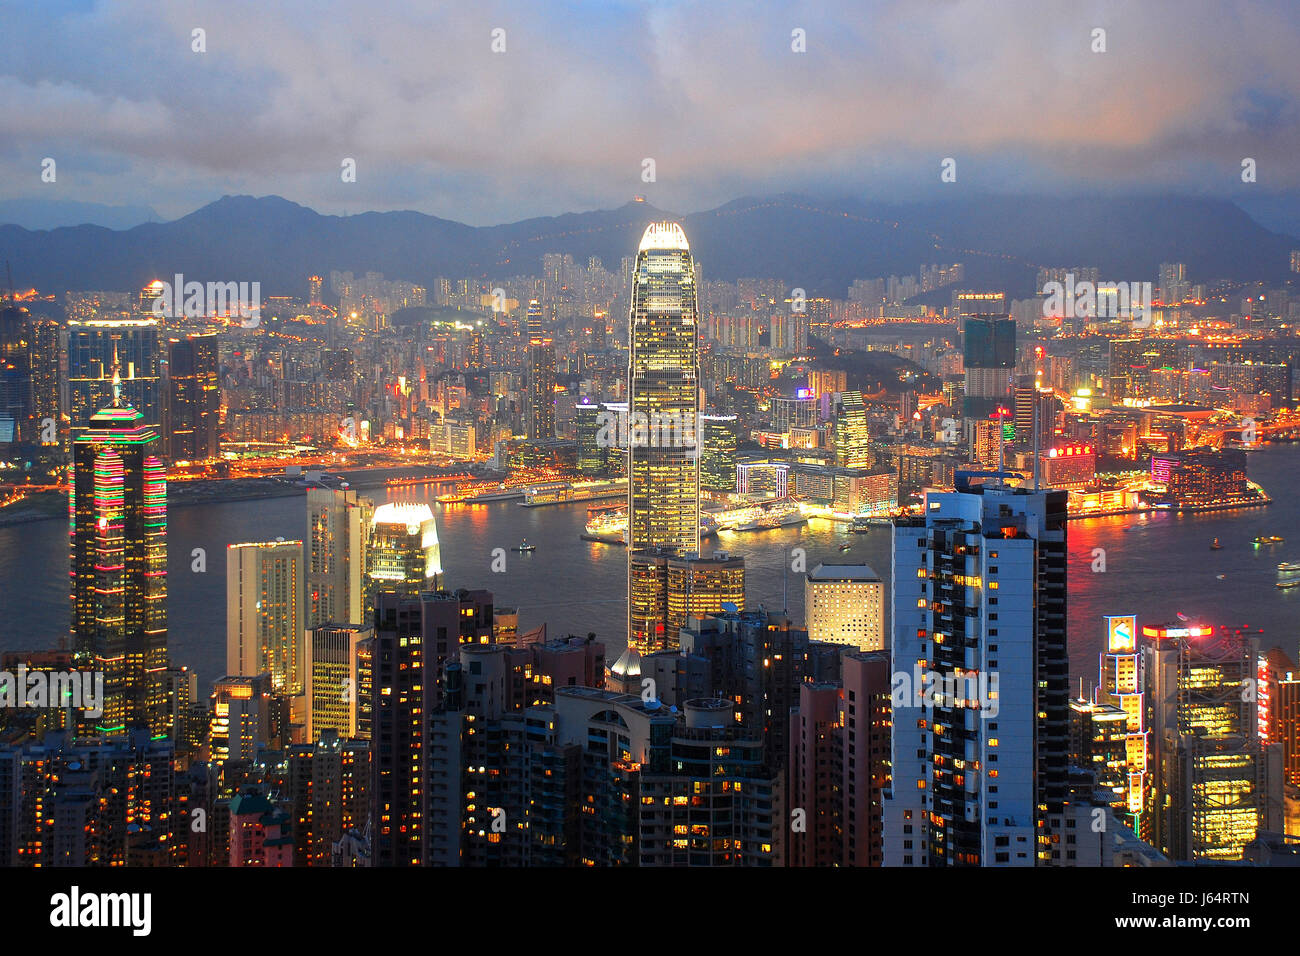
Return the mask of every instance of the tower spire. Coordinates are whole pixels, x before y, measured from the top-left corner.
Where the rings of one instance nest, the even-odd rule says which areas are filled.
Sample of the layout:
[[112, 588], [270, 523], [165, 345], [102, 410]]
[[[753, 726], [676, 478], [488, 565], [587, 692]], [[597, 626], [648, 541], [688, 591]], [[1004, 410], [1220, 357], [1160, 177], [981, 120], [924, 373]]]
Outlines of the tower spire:
[[120, 372], [120, 366], [116, 343], [114, 343], [113, 350], [112, 401], [112, 407], [118, 408], [123, 407], [122, 396], [122, 382]]

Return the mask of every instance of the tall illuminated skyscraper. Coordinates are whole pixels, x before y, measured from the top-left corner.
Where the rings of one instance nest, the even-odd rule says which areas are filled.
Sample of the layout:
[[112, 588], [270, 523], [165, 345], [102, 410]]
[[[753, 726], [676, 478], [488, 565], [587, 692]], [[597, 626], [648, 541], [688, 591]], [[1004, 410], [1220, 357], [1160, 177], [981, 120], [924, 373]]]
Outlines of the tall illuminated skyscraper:
[[690, 553], [677, 555], [662, 549], [641, 549], [629, 557], [631, 628], [635, 649], [649, 653], [678, 650], [679, 633], [691, 617], [702, 619], [707, 615], [722, 612], [728, 603], [743, 608], [745, 600], [745, 564], [742, 556], [721, 552], [705, 555]]
[[374, 502], [352, 490], [311, 488], [307, 495], [308, 516], [306, 602], [306, 627], [313, 628], [328, 623], [362, 625], [367, 620], [366, 583], [367, 559]]
[[697, 307], [695, 268], [684, 231], [675, 222], [650, 223], [643, 235], [633, 271], [630, 312], [629, 417], [629, 642], [641, 650], [648, 636], [636, 633], [631, 622], [647, 616], [632, 606], [632, 557], [638, 549], [661, 548], [680, 554], [699, 551], [699, 512], [700, 480], [698, 447], [699, 383]]
[[370, 591], [393, 591], [402, 596], [415, 597], [422, 591], [438, 589], [438, 577], [442, 572], [439, 543], [434, 516], [428, 505], [402, 502], [389, 502], [375, 509], [371, 525], [368, 561]]
[[77, 664], [104, 673], [103, 714], [82, 730], [87, 733], [116, 734], [131, 728], [147, 728], [154, 737], [168, 735], [164, 673], [167, 667], [166, 578], [166, 472], [159, 455], [158, 435], [124, 399], [120, 375], [112, 375], [113, 403], [93, 416], [74, 442], [70, 500], [70, 556], [73, 654]]
[[736, 415], [701, 415], [701, 438], [702, 445], [700, 455], [701, 487], [710, 491], [730, 493], [735, 491], [736, 477], [736, 452], [738, 444], [738, 419]]
[[1142, 838], [1175, 861], [1241, 860], [1244, 848], [1267, 824], [1270, 783], [1267, 764], [1258, 736], [1257, 641], [1250, 633], [1177, 621], [1169, 626], [1143, 626], [1140, 644], [1149, 759], [1144, 812], [1140, 820]]
[[1098, 702], [1109, 704], [1121, 710], [1125, 714], [1126, 800], [1126, 822], [1136, 832], [1140, 828], [1139, 817], [1143, 807], [1147, 753], [1147, 740], [1144, 722], [1144, 700], [1139, 663], [1140, 655], [1136, 642], [1136, 618], [1132, 614], [1105, 617], [1107, 628], [1107, 646], [1100, 656], [1101, 685], [1097, 695]]
[[[7, 307], [0, 310], [0, 445], [13, 441], [34, 442], [40, 430], [34, 421], [32, 343], [30, 313], [25, 309]], [[55, 359], [57, 369], [57, 356], [50, 356]]]
[[308, 656], [307, 673], [306, 739], [310, 742], [318, 741], [325, 732], [330, 731], [345, 739], [357, 737], [360, 705], [360, 648], [363, 643], [374, 638], [374, 629], [371, 625], [326, 624], [308, 629], [306, 646]]
[[862, 393], [855, 390], [840, 393], [836, 401], [833, 434], [835, 449], [835, 462], [838, 467], [849, 468], [871, 468], [874, 464], [874, 455], [871, 449], [868, 416]]
[[274, 541], [270, 542], [231, 544], [227, 553], [227, 672], [231, 675], [250, 676], [269, 672], [274, 693], [296, 696], [305, 692], [307, 655], [303, 611], [303, 541]]
[[998, 307], [992, 303], [973, 305], [981, 311], [977, 314], [965, 314], [963, 329], [963, 355], [965, 374], [965, 394], [963, 404], [963, 415], [968, 418], [983, 419], [999, 406], [1007, 405], [1016, 361], [1016, 328], [1014, 320], [1004, 315], [989, 314], [982, 310]]
[[165, 427], [168, 456], [173, 462], [215, 459], [219, 449], [219, 417], [220, 399], [218, 341], [217, 335], [209, 333], [168, 341], [168, 376], [165, 407]]
[[555, 412], [556, 354], [551, 334], [544, 329], [544, 313], [539, 300], [532, 299], [527, 310], [528, 360], [528, 388], [527, 435], [530, 440], [550, 440], [555, 438]]
[[160, 363], [159, 320], [154, 318], [130, 319], [72, 319], [67, 322], [68, 406], [72, 437], [77, 437], [87, 429], [90, 417], [113, 400], [113, 380], [116, 368], [119, 388], [126, 404], [139, 411], [143, 424], [158, 432], [162, 425], [163, 402]]

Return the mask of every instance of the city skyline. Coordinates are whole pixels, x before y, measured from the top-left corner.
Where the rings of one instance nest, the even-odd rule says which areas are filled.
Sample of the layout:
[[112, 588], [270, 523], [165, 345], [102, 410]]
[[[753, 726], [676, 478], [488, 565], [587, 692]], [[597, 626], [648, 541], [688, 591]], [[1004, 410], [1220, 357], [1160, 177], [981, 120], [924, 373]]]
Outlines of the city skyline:
[[[0, 223], [0, 867], [27, 870], [9, 900], [51, 927], [167, 925], [233, 868], [364, 869], [389, 918], [408, 909], [376, 870], [527, 870], [675, 868], [928, 870], [942, 930], [1030, 931], [1049, 950], [1061, 929], [1245, 929], [1285, 915], [1272, 867], [1300, 865], [1300, 383], [1299, 13], [1290, 5], [1004, 3], [763, 5], [492, 0], [482, 9], [404, 3], [363, 18], [330, 0], [314, 8], [53, 0], [56, 17], [15, 10], [1, 99]], [[864, 886], [885, 907], [915, 906], [918, 886], [883, 873]], [[279, 875], [276, 914], [295, 918], [310, 881]], [[1017, 877], [1078, 905], [1029, 906]], [[369, 942], [377, 924], [365, 907], [349, 916], [349, 936]]]

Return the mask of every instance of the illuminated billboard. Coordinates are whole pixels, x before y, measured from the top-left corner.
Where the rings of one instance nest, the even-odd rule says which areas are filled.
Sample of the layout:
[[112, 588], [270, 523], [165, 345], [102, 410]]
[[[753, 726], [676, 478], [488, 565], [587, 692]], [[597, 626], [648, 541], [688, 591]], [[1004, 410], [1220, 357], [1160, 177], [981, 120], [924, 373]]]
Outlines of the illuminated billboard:
[[1130, 651], [1135, 647], [1136, 625], [1136, 619], [1134, 615], [1120, 615], [1116, 616], [1106, 616], [1108, 641], [1107, 645], [1110, 652]]

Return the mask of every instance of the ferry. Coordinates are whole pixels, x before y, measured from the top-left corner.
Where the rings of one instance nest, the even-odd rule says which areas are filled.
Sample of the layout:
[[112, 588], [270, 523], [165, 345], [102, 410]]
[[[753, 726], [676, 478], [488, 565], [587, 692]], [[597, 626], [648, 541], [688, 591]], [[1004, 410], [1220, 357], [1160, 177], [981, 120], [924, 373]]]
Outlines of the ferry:
[[744, 509], [742, 514], [738, 515], [733, 529], [739, 532], [765, 530], [804, 524], [808, 523], [806, 518], [796, 501], [785, 500], [764, 503], [749, 509]]
[[602, 510], [590, 515], [584, 529], [583, 539], [612, 544], [626, 544], [627, 514], [626, 507]]
[[872, 525], [869, 519], [861, 515], [857, 515], [852, 518], [849, 530], [854, 533], [867, 533], [871, 530]]
[[1272, 536], [1258, 536], [1253, 539], [1253, 543], [1257, 545], [1264, 545], [1281, 543], [1285, 540], [1279, 536], [1274, 535]]
[[[626, 545], [628, 520], [626, 508], [618, 508], [592, 513], [585, 525], [581, 539], [602, 543]], [[702, 513], [700, 519], [700, 533], [702, 539], [716, 536], [719, 529], [718, 521], [711, 514]]]

